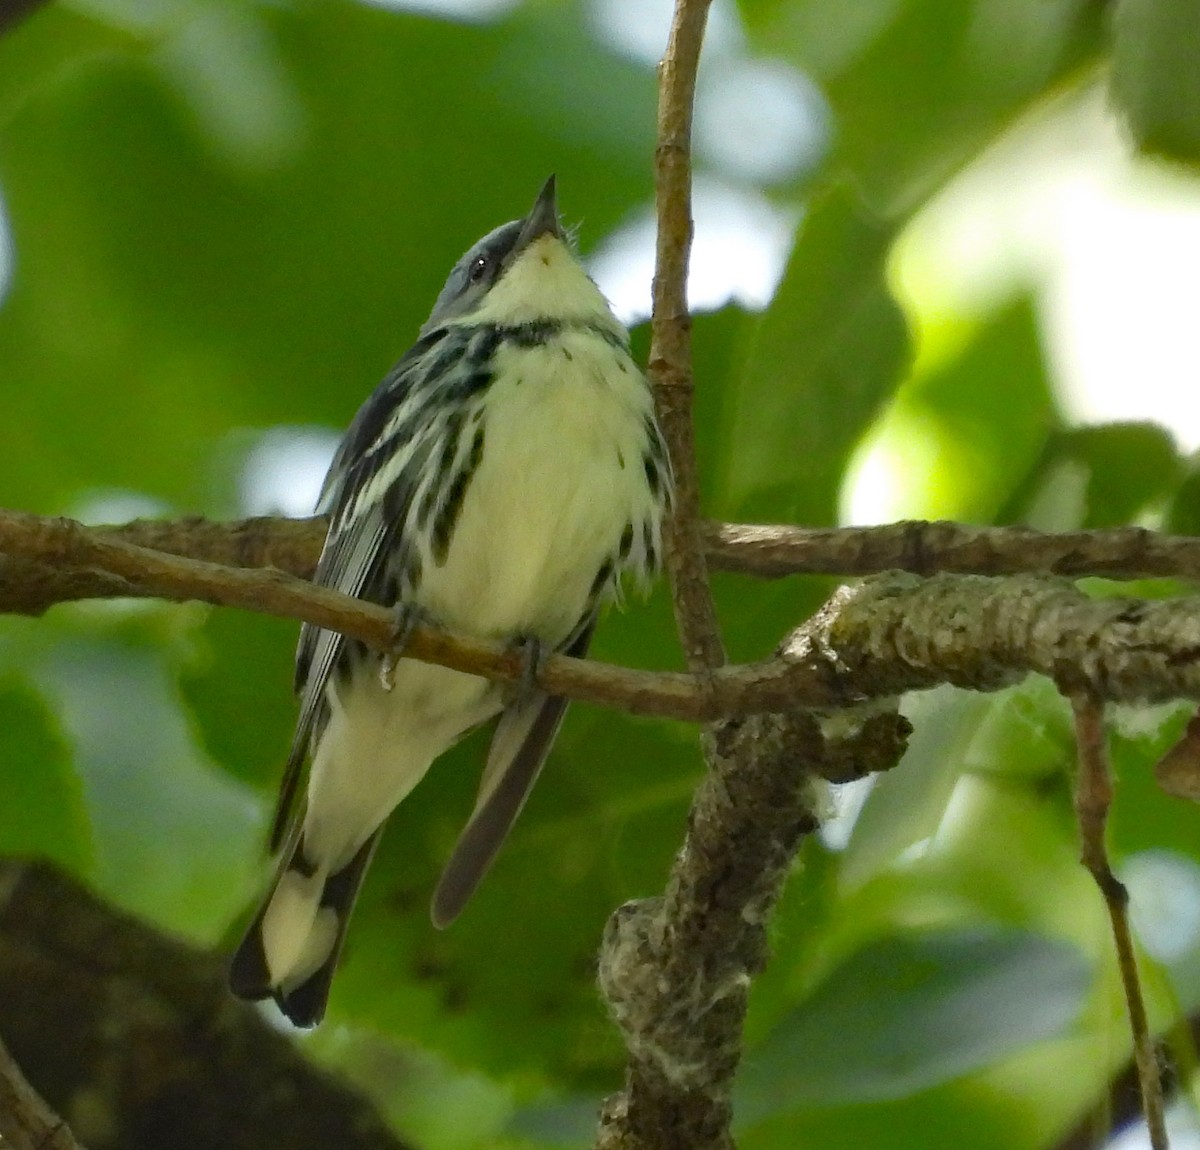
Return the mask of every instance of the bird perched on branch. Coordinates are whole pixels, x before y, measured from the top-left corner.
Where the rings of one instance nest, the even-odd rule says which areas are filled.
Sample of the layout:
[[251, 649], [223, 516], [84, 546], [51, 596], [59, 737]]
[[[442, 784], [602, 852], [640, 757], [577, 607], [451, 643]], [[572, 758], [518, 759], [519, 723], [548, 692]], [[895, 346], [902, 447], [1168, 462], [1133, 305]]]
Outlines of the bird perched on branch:
[[[314, 582], [397, 610], [399, 633], [420, 619], [477, 636], [523, 644], [534, 665], [541, 649], [584, 655], [601, 606], [620, 594], [623, 575], [647, 583], [659, 565], [662, 519], [671, 499], [670, 470], [646, 380], [629, 355], [628, 334], [580, 265], [560, 224], [552, 176], [526, 217], [493, 230], [457, 261], [416, 341], [358, 412], [335, 455], [317, 507], [331, 523]], [[231, 983], [236, 994], [253, 999], [272, 996], [295, 1025], [311, 1026], [321, 1019], [353, 904], [387, 818], [441, 754], [477, 725], [499, 715], [474, 808], [433, 895], [432, 922], [444, 927], [459, 914], [486, 871], [531, 790], [560, 724], [567, 702], [531, 685], [506, 686], [435, 665], [379, 654], [339, 634], [305, 624], [295, 663], [301, 712], [284, 778], [272, 839], [281, 861], [269, 893], [232, 962]]]

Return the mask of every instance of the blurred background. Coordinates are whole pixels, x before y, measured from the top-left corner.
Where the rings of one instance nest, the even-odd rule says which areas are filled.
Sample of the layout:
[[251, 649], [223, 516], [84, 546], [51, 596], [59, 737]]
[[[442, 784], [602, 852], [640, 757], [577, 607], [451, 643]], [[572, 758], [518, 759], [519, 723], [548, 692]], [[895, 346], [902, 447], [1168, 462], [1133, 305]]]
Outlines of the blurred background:
[[[645, 353], [651, 270], [655, 70], [670, 15], [666, 0], [56, 0], [0, 27], [0, 504], [94, 522], [195, 515], [307, 514], [341, 428], [416, 333], [452, 263], [479, 235], [526, 210], [551, 171], [586, 263]], [[1191, 532], [1200, 520], [1200, 180], [1200, 15], [1190, 0], [716, 0], [697, 90], [694, 304], [699, 442], [706, 513], [722, 519], [819, 525], [938, 517], [1063, 529], [1133, 523]], [[1033, 681], [993, 697], [938, 690], [905, 703], [917, 732], [899, 770], [832, 798], [829, 825], [805, 850], [774, 927], [775, 960], [753, 992], [737, 1132], [745, 1150], [815, 1146], [1030, 1148], [1059, 1145], [1129, 1055], [1104, 908], [1075, 860], [1070, 716], [1049, 685]], [[402, 1133], [430, 1150], [587, 1144], [599, 1098], [620, 1086], [623, 1052], [594, 992], [594, 954], [606, 916], [624, 900], [660, 891], [700, 769], [694, 729], [576, 708], [507, 850], [460, 924], [441, 934], [428, 925], [428, 894], [470, 805], [482, 756], [477, 739], [447, 757], [395, 817], [355, 919], [326, 1025], [300, 1041], [379, 1100]], [[56, 608], [44, 619], [0, 618], [0, 852], [52, 857], [117, 905], [203, 944], [229, 946], [264, 879], [263, 831], [291, 733], [293, 624], [199, 606], [117, 601]], [[1184, 725], [1185, 707], [1116, 715], [1113, 850], [1131, 890], [1156, 1027], [1200, 1008], [1200, 847], [1195, 812], [1156, 791], [1149, 768]], [[831, 591], [832, 581], [719, 579], [716, 590], [733, 657], [761, 658]], [[663, 590], [600, 628], [597, 657], [657, 669], [680, 665]], [[1190, 1103], [1179, 1104], [1177, 1146], [1198, 1145]]]

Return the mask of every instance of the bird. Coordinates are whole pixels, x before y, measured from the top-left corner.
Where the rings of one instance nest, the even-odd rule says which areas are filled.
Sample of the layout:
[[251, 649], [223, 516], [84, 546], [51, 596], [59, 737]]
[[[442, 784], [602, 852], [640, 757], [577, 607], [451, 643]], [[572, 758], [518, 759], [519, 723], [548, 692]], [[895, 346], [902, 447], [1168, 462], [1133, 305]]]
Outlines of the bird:
[[[649, 383], [631, 355], [628, 333], [579, 260], [558, 213], [555, 176], [549, 177], [528, 214], [488, 232], [456, 262], [415, 342], [358, 410], [334, 455], [316, 508], [330, 523], [313, 582], [394, 610], [399, 649], [383, 655], [330, 629], [302, 625], [293, 683], [301, 705], [269, 842], [279, 861], [265, 898], [230, 963], [230, 987], [240, 998], [273, 999], [293, 1025], [310, 1028], [322, 1020], [355, 900], [387, 819], [438, 758], [472, 729], [496, 719], [475, 804], [431, 898], [432, 925], [444, 928], [459, 915], [489, 867], [534, 785], [562, 721], [567, 702], [536, 687], [536, 662], [545, 651], [585, 656], [600, 611], [631, 583], [644, 592], [658, 572], [674, 483]], [[403, 636], [418, 622], [519, 646], [529, 662], [522, 683], [505, 684], [403, 657]]]

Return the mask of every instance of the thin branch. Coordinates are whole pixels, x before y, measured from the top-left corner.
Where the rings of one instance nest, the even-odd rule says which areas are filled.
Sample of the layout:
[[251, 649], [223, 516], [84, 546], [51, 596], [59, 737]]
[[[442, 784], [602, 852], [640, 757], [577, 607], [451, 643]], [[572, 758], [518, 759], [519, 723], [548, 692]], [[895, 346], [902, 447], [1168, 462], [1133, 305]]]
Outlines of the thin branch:
[[1081, 860], [1095, 879], [1108, 909], [1130, 1024], [1143, 1109], [1152, 1150], [1169, 1150], [1165, 1122], [1161, 1075], [1148, 1022], [1128, 916], [1128, 891], [1111, 870], [1105, 842], [1107, 819], [1112, 802], [1113, 786], [1106, 752], [1102, 704], [1081, 694], [1072, 696], [1079, 760], [1079, 775], [1076, 794], [1076, 807], [1082, 845]]
[[[551, 654], [539, 666], [538, 683], [552, 693], [632, 713], [700, 722], [808, 707], [827, 707], [945, 684], [992, 691], [1036, 671], [1108, 701], [1160, 702], [1178, 698], [1200, 699], [1200, 596], [1153, 601], [1114, 598], [1092, 601], [1067, 581], [1027, 576], [998, 580], [969, 576], [944, 576], [923, 580], [897, 573], [838, 592], [821, 641], [791, 639], [778, 654], [761, 662], [722, 667], [707, 675], [643, 671]], [[393, 619], [389, 611], [270, 569], [229, 568], [135, 546], [111, 532], [86, 528], [76, 522], [0, 511], [0, 565], [31, 564], [63, 582], [87, 573], [106, 593], [201, 601], [305, 621], [348, 634], [381, 651], [392, 645]], [[418, 626], [405, 653], [410, 656], [497, 680], [518, 681], [526, 671], [519, 653], [503, 645]], [[21, 604], [0, 602], [0, 609], [20, 609]]]
[[799, 574], [863, 575], [898, 569], [921, 575], [944, 573], [998, 575], [1032, 573], [1117, 578], [1173, 577], [1200, 580], [1200, 537], [1167, 535], [1136, 527], [1051, 534], [1020, 526], [980, 527], [944, 522], [905, 521], [874, 527], [811, 529], [790, 526], [724, 524], [707, 522], [703, 528], [709, 563], [714, 569], [770, 578]]
[[696, 75], [710, 0], [678, 0], [660, 73], [657, 143], [655, 162], [658, 213], [656, 267], [653, 286], [652, 337], [648, 370], [654, 383], [658, 415], [670, 456], [675, 482], [674, 510], [667, 527], [667, 556], [677, 623], [688, 667], [694, 672], [722, 666], [725, 656], [716, 612], [709, 585], [700, 530], [699, 491], [692, 411], [693, 380], [691, 346], [691, 318], [687, 303], [686, 284], [692, 234], [690, 141]]
[[[42, 518], [15, 512], [0, 512], [0, 555], [49, 569], [68, 584], [76, 571], [100, 576], [105, 594], [201, 601], [309, 622], [356, 638], [377, 650], [389, 650], [394, 640], [394, 617], [389, 610], [300, 580], [274, 569], [231, 568], [140, 547], [67, 519]], [[554, 693], [641, 713], [702, 720], [725, 714], [712, 685], [687, 674], [637, 671], [552, 654], [539, 664], [538, 683]], [[520, 652], [510, 646], [418, 626], [405, 646], [405, 655], [498, 680], [519, 681], [525, 672]], [[723, 699], [761, 697], [781, 675], [790, 680], [796, 673], [776, 662], [727, 671], [722, 678]], [[817, 696], [829, 702], [829, 692], [814, 680]], [[750, 710], [763, 709], [751, 701]]]
[[[408, 1150], [368, 1100], [310, 1062], [301, 1049], [250, 1006], [231, 998], [227, 988], [227, 957], [179, 942], [104, 904], [52, 865], [0, 859], [0, 994], [6, 1043], [29, 1076], [87, 1144], [135, 1150], [328, 1150]], [[43, 1150], [78, 1150], [75, 1142], [42, 1143]], [[4, 1100], [0, 1097], [0, 1130], [10, 1139]], [[38, 1148], [37, 1140], [16, 1147]]]
[[83, 1150], [67, 1126], [49, 1107], [29, 1084], [5, 1047], [0, 1040], [0, 1146], [8, 1150]]
[[[1099, 1106], [1091, 1108], [1051, 1150], [1093, 1150], [1103, 1142], [1106, 1131], [1122, 1131], [1141, 1115], [1137, 1066], [1130, 1060], [1110, 1080], [1106, 1093]], [[1173, 1044], [1194, 1049], [1200, 1045], [1200, 1012], [1193, 1012], [1180, 1020], [1171, 1038]], [[1159, 1072], [1166, 1095], [1178, 1091], [1181, 1077], [1180, 1067], [1168, 1048]], [[1103, 1127], [1097, 1123], [1097, 1111], [1103, 1112]]]
[[[1135, 527], [1051, 535], [1023, 527], [976, 527], [943, 522], [905, 522], [870, 528], [808, 529], [788, 526], [723, 524], [707, 521], [701, 524], [709, 568], [771, 579], [798, 574], [867, 575], [895, 569], [925, 575], [941, 572], [992, 575], [1042, 573], [1076, 577], [1090, 575], [1121, 579], [1164, 577], [1200, 580], [1200, 537], [1164, 535]], [[144, 520], [93, 529], [105, 537], [226, 566], [275, 568], [308, 580], [314, 571], [327, 528], [324, 518], [294, 519], [262, 517], [224, 523], [195, 518], [176, 520]], [[100, 570], [50, 568], [36, 562], [0, 554], [0, 610], [37, 615], [58, 602], [130, 594], [119, 582]]]

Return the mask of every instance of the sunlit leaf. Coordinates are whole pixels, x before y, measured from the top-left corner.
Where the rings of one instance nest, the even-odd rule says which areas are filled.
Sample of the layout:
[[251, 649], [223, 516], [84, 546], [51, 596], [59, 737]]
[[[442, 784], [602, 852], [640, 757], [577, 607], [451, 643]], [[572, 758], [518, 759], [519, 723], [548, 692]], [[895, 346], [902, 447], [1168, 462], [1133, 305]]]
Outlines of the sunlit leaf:
[[828, 97], [835, 117], [835, 166], [845, 165], [870, 203], [890, 214], [906, 214], [1012, 121], [1018, 111], [1101, 50], [1104, 11], [1079, 0], [976, 0], [948, 5], [941, 0], [870, 0], [850, 7], [836, 0], [743, 0], [761, 50], [782, 54], [817, 77]]
[[[987, 522], [1001, 514], [1005, 502], [1027, 479], [1061, 421], [1044, 361], [1037, 321], [1030, 301], [1020, 300], [987, 319], [956, 356], [907, 381], [874, 433], [874, 450], [882, 454], [892, 486], [905, 490], [907, 506], [919, 508], [921, 516]], [[922, 468], [908, 466], [906, 448], [915, 440], [921, 444]]]

